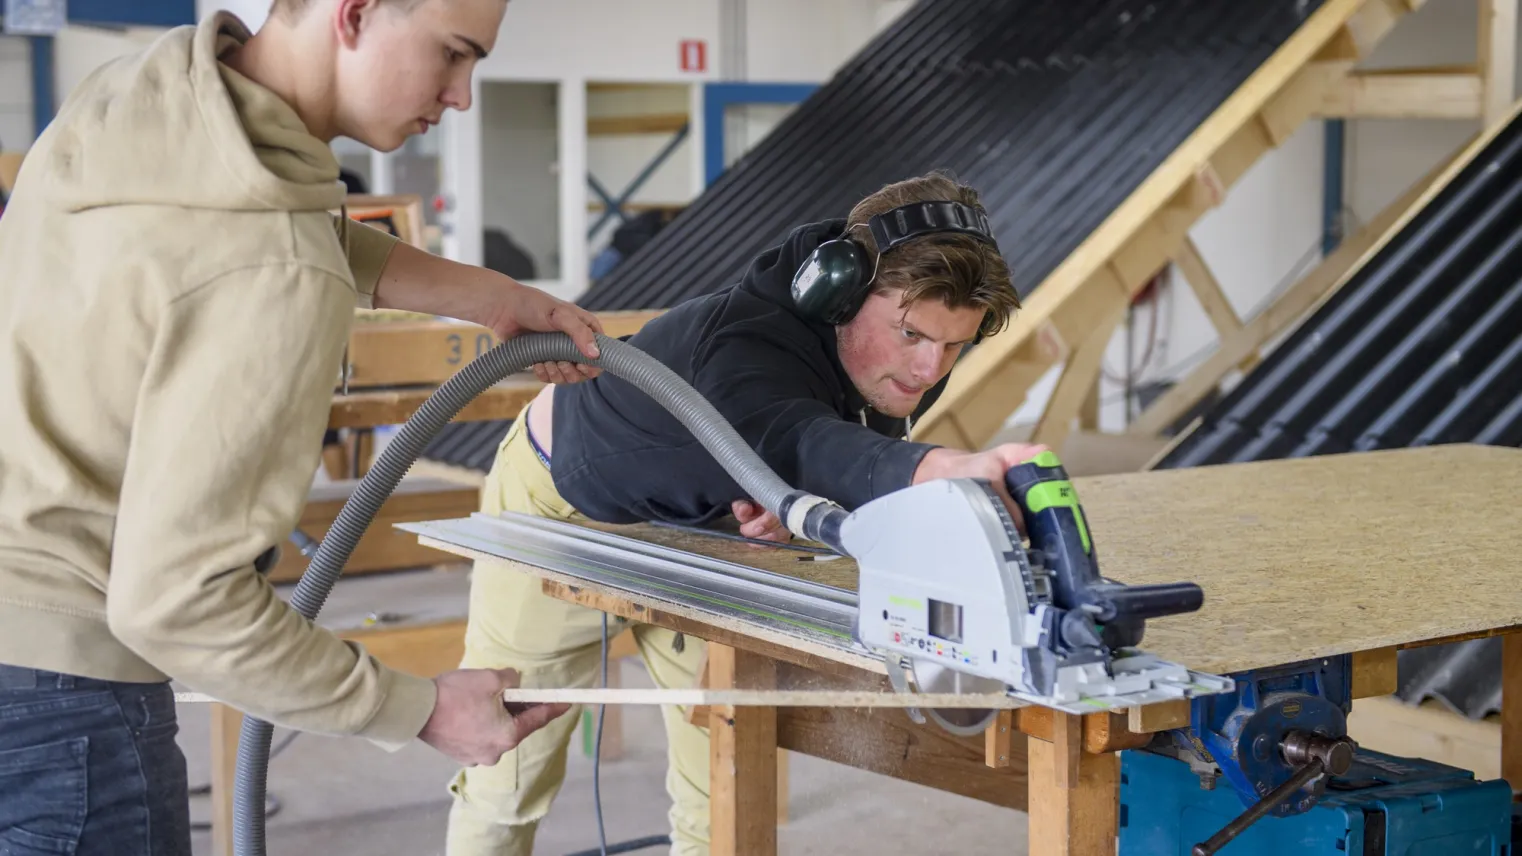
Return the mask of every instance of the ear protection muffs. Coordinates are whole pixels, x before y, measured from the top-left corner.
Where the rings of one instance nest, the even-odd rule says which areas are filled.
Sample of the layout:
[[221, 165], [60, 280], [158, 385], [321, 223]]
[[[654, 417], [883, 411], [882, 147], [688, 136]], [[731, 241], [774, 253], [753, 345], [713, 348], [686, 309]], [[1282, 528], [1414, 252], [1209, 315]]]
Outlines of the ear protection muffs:
[[[848, 235], [820, 244], [804, 261], [794, 276], [791, 288], [794, 303], [805, 317], [833, 325], [848, 323], [860, 309], [869, 294], [876, 275], [876, 265], [870, 263], [868, 251]], [[966, 205], [949, 201], [932, 201], [906, 205], [869, 218], [868, 225], [878, 248], [878, 258], [910, 240], [927, 235], [941, 233], [967, 234], [996, 246], [986, 215]]]

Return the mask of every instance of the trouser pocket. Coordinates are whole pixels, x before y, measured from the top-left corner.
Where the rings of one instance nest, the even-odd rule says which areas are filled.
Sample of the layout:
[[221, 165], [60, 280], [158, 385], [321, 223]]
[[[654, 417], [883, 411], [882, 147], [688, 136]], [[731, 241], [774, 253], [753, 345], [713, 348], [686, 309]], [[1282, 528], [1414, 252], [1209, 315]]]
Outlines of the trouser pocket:
[[86, 821], [88, 793], [87, 765], [89, 737], [81, 736], [32, 746], [0, 751], [0, 852], [12, 856], [33, 856], [37, 854], [74, 854]]

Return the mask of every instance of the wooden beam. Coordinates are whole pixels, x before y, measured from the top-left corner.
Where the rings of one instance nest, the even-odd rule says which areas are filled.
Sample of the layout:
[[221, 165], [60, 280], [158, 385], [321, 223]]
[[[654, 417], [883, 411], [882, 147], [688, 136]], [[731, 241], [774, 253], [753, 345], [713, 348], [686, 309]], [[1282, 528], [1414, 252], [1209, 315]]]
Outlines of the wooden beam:
[[1351, 695], [1353, 699], [1376, 697], [1394, 694], [1398, 690], [1397, 660], [1398, 650], [1392, 647], [1356, 652], [1351, 655], [1352, 666]]
[[235, 804], [233, 791], [243, 715], [239, 710], [221, 703], [214, 703], [210, 712], [211, 740], [210, 755], [212, 790], [212, 812], [211, 825], [212, 851], [215, 856], [234, 856], [234, 824]]
[[1034, 737], [1028, 738], [1029, 820], [1027, 852], [1044, 856], [1114, 856], [1119, 814], [1120, 757], [1117, 753], [1091, 754], [1083, 751], [1072, 740], [1071, 721], [1078, 718], [1068, 714], [1060, 714], [1067, 723], [1057, 740], [1050, 742]]
[[648, 114], [621, 115], [589, 117], [587, 121], [587, 132], [589, 136], [655, 134], [665, 134], [676, 133], [689, 123], [689, 116], [685, 113], [652, 113]]
[[[424, 567], [458, 561], [453, 555], [420, 545], [415, 535], [393, 528], [398, 523], [467, 516], [479, 508], [479, 489], [431, 479], [405, 478], [382, 505], [373, 522], [360, 539], [345, 568], [345, 574]], [[357, 485], [358, 480], [347, 480], [336, 484], [318, 486], [312, 490], [296, 526], [315, 541], [321, 541]], [[290, 543], [281, 544], [281, 557], [269, 574], [272, 583], [298, 580], [310, 562]]]
[[1217, 280], [1203, 259], [1197, 247], [1191, 239], [1186, 239], [1174, 261], [1180, 273], [1198, 299], [1212, 325], [1222, 339], [1241, 329], [1243, 324]]
[[1331, 255], [1278, 298], [1272, 305], [1222, 341], [1216, 352], [1205, 362], [1156, 399], [1128, 428], [1128, 433], [1153, 435], [1159, 433], [1178, 420], [1225, 377], [1229, 371], [1255, 356], [1262, 345], [1305, 316], [1351, 277], [1352, 273], [1419, 210], [1418, 206], [1437, 191], [1456, 167], [1457, 153], [1415, 183], [1353, 236], [1347, 237]]
[[1481, 109], [1482, 127], [1491, 127], [1499, 122], [1512, 111], [1516, 95], [1515, 71], [1517, 50], [1518, 0], [1479, 0], [1478, 71], [1484, 82]]
[[[1349, 71], [1410, 7], [1402, 0], [1333, 0], [1324, 4], [1204, 122], [1115, 211], [1038, 286], [1005, 331], [983, 343], [962, 360], [940, 400], [917, 424], [916, 440], [980, 449], [1024, 400], [1027, 390], [1041, 375], [1031, 373], [1027, 343], [1038, 331], [1079, 307], [1108, 306], [1106, 291], [1117, 290], [1131, 296], [1179, 249], [1189, 229], [1253, 163], [1309, 117], [1337, 76], [1318, 64], [1346, 54], [1342, 68]], [[1061, 324], [1064, 342], [1084, 341], [1093, 325]], [[1025, 367], [1009, 369], [1010, 362], [1025, 361]]]
[[[377, 387], [443, 383], [468, 363], [497, 345], [499, 341], [492, 331], [482, 326], [444, 321], [412, 321], [408, 322], [355, 324], [351, 331], [347, 357], [348, 386], [351, 390]], [[615, 338], [637, 332], [648, 321], [660, 315], [663, 309], [597, 313], [605, 334]]]
[[1124, 315], [1127, 305], [1125, 301], [1117, 299], [1109, 320], [1096, 324], [1088, 338], [1068, 358], [1055, 388], [1032, 434], [1031, 442], [1055, 449], [1061, 449], [1071, 431], [1074, 419], [1078, 417], [1086, 402], [1096, 388], [1104, 356], [1117, 324]]
[[[329, 429], [372, 427], [405, 423], [435, 391], [435, 386], [416, 389], [362, 392], [333, 396], [328, 424]], [[451, 421], [462, 422], [515, 419], [522, 410], [543, 388], [543, 384], [531, 375], [507, 379], [492, 387], [465, 405]]]
[[1513, 633], [1503, 637], [1502, 662], [1501, 762], [1501, 774], [1511, 785], [1514, 794], [1522, 793], [1522, 635]]
[[591, 705], [687, 706], [694, 705], [737, 707], [828, 707], [904, 709], [918, 707], [988, 709], [1013, 709], [1025, 707], [1026, 703], [1005, 694], [904, 693], [892, 691], [819, 689], [815, 690], [771, 689], [748, 687], [733, 689], [705, 688], [596, 688], [516, 688], [503, 691], [503, 702], [532, 704], [559, 703]]
[[1482, 76], [1472, 68], [1462, 71], [1426, 71], [1414, 70], [1359, 72], [1347, 75], [1325, 91], [1315, 113], [1318, 117], [1473, 119], [1482, 118], [1485, 85]]
[[[720, 704], [714, 707], [710, 719], [711, 845], [714, 856], [766, 856], [777, 853], [777, 774], [778, 732], [777, 709], [770, 707], [745, 707]], [[775, 663], [756, 653], [710, 643], [709, 672], [711, 685], [717, 689], [764, 688], [775, 684]]]

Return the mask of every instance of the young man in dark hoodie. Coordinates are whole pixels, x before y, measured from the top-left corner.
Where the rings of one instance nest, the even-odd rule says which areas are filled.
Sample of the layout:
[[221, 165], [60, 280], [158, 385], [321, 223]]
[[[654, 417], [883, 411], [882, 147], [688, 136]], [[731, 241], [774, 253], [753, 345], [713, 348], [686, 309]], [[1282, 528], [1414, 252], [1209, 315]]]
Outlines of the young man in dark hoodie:
[[[1020, 303], [974, 190], [939, 174], [891, 184], [859, 203], [846, 219], [802, 225], [781, 245], [760, 254], [737, 286], [685, 302], [649, 323], [629, 341], [675, 371], [702, 393], [787, 483], [852, 508], [913, 484], [944, 477], [986, 478], [1002, 494], [1004, 472], [1041, 448], [1012, 443], [976, 454], [911, 441], [913, 419], [934, 404], [964, 346], [1003, 327]], [[591, 382], [544, 390], [519, 417], [503, 441], [483, 492], [483, 510], [618, 523], [661, 521], [700, 526], [732, 512], [747, 536], [775, 541], [790, 537], [774, 515], [756, 506], [678, 420], [632, 384], [605, 373]], [[464, 666], [517, 669], [527, 687], [593, 686], [599, 666], [602, 613], [547, 597], [530, 575], [480, 564], [473, 577]], [[566, 715], [526, 739], [494, 766], [463, 769], [454, 780], [448, 851], [452, 854], [525, 854], [564, 777], [566, 747], [578, 718]], [[673, 854], [706, 854], [708, 849], [708, 735], [674, 708], [663, 711], [668, 737]], [[659, 686], [692, 686], [705, 646], [696, 639], [676, 647], [670, 630], [640, 624], [634, 630], [643, 658]], [[846, 247], [842, 239], [856, 242], [862, 287], [844, 300], [819, 302], [817, 286], [795, 300], [794, 282], [808, 283]]]

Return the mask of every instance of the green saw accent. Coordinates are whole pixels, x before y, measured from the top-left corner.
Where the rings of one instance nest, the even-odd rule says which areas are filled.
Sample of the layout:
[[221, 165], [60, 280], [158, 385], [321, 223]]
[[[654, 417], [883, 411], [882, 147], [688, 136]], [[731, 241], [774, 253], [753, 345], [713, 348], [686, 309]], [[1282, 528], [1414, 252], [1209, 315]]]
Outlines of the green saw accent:
[[925, 608], [923, 601], [913, 598], [894, 595], [890, 595], [889, 600], [891, 605], [899, 606], [912, 609], [921, 610]]
[[1026, 492], [1026, 506], [1033, 515], [1049, 508], [1070, 508], [1078, 528], [1085, 553], [1092, 553], [1091, 540], [1083, 513], [1078, 501], [1075, 489], [1069, 480], [1037, 483]]
[[1044, 468], [1052, 468], [1061, 466], [1061, 462], [1056, 453], [1050, 450], [1046, 450], [1027, 460], [1020, 463], [1032, 463]]

